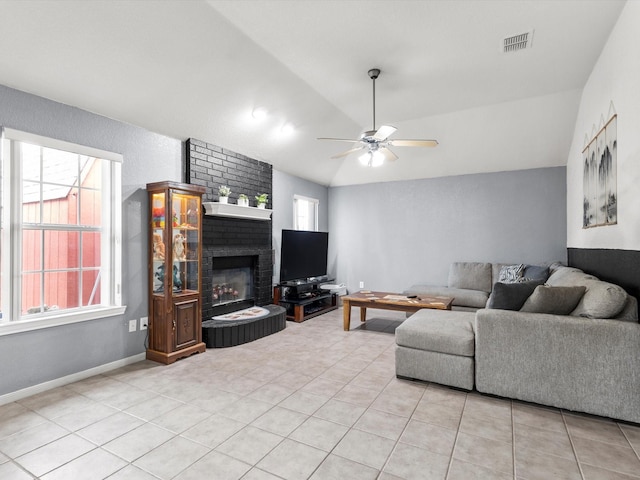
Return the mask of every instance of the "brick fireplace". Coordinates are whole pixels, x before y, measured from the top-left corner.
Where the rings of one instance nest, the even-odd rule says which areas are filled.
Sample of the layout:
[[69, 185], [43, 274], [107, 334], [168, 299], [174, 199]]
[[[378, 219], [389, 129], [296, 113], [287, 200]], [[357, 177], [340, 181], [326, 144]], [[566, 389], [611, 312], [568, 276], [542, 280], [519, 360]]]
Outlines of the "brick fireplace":
[[[272, 245], [272, 220], [263, 221], [204, 215], [203, 220], [202, 295], [202, 307], [203, 321], [213, 316], [248, 307], [254, 304], [262, 306], [272, 303], [273, 254]], [[186, 146], [186, 178], [189, 183], [204, 186], [207, 190], [203, 197], [203, 201], [218, 201], [218, 187], [225, 184], [231, 188], [230, 203], [235, 203], [239, 194], [243, 193], [249, 196], [251, 205], [255, 205], [254, 196], [268, 192], [270, 201], [272, 197], [272, 166], [211, 144], [194, 139], [188, 139]], [[252, 278], [251, 297], [244, 302], [234, 301], [232, 293], [222, 291], [224, 299], [220, 297], [219, 291], [222, 284], [218, 267], [246, 264]], [[238, 283], [238, 279], [228, 283]]]

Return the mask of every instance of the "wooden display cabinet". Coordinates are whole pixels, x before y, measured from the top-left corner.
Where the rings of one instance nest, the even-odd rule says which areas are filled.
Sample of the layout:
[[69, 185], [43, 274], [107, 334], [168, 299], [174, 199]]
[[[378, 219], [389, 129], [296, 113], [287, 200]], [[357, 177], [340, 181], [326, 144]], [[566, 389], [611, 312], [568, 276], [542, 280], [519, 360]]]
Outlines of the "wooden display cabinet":
[[150, 241], [148, 262], [149, 280], [149, 345], [146, 352], [147, 359], [167, 364], [192, 354], [204, 352], [206, 347], [202, 340], [201, 293], [202, 223], [201, 204], [204, 187], [174, 182], [147, 183], [150, 209], [149, 236]]

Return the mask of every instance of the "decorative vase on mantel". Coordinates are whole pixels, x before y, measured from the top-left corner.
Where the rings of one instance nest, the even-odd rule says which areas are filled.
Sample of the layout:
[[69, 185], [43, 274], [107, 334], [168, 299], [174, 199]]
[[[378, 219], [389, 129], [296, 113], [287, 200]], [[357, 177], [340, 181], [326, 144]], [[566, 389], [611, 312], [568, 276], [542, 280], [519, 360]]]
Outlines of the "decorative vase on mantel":
[[219, 187], [219, 203], [223, 204], [227, 204], [228, 202], [228, 198], [231, 193], [231, 189], [227, 186], [223, 185]]
[[247, 196], [245, 195], [240, 195], [237, 202], [237, 205], [240, 206], [248, 207], [249, 205], [249, 201]]
[[257, 208], [264, 209], [265, 209], [266, 204], [268, 201], [268, 194], [264, 193], [255, 197], [257, 204]]

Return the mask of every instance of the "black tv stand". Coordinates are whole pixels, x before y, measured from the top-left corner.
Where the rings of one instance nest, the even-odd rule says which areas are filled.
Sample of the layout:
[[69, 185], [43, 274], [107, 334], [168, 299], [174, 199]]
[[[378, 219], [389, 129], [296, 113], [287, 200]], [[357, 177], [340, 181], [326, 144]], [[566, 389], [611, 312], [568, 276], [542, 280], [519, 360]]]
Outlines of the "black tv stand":
[[333, 310], [337, 309], [337, 300], [336, 295], [327, 290], [323, 290], [319, 288], [322, 284], [330, 283], [331, 279], [321, 279], [307, 279], [282, 282], [274, 287], [274, 304], [283, 306], [286, 310], [287, 314], [287, 319], [300, 322]]

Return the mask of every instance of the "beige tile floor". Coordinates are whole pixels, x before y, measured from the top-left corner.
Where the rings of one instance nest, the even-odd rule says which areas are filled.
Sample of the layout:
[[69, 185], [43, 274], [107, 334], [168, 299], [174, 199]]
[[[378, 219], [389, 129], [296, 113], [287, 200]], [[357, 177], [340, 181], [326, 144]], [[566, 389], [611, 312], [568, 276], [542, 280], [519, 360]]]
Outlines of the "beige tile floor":
[[166, 367], [145, 361], [0, 407], [0, 480], [53, 479], [223, 479], [264, 480], [277, 479], [348, 480], [371, 479], [574, 479], [603, 480], [640, 479], [640, 427], [593, 417], [421, 383], [398, 380], [394, 374], [394, 329], [403, 317], [392, 312], [370, 310], [365, 330], [355, 321], [350, 332], [342, 331], [342, 312], [338, 310], [300, 324], [288, 323], [286, 330], [246, 345], [227, 349], [211, 349]]

